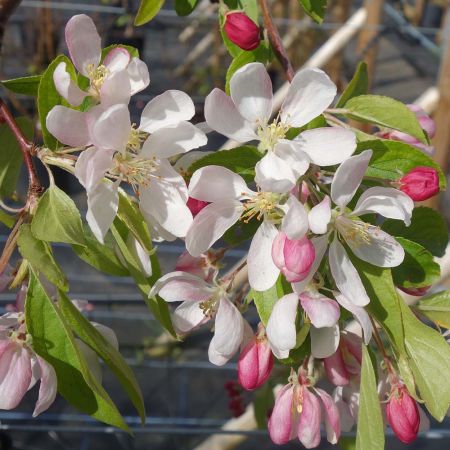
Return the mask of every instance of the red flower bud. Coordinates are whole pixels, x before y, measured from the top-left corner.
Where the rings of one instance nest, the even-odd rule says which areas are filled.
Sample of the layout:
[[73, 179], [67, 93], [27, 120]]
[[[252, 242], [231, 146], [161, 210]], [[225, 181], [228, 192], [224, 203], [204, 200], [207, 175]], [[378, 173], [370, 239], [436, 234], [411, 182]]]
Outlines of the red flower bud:
[[194, 217], [206, 206], [210, 203], [203, 201], [195, 199], [191, 197], [189, 197], [186, 205], [189, 209]]
[[224, 30], [227, 36], [230, 40], [232, 42], [242, 49], [248, 51], [253, 50], [259, 46], [260, 40], [260, 31], [259, 26], [248, 17], [245, 13], [237, 11], [226, 13], [225, 19]]
[[242, 387], [248, 390], [253, 390], [261, 386], [268, 378], [272, 370], [274, 361], [272, 353], [266, 337], [263, 330], [257, 334], [263, 334], [263, 336], [256, 336], [251, 339], [249, 343], [245, 346], [240, 355], [238, 363], [238, 378]]
[[396, 386], [386, 407], [386, 414], [389, 424], [399, 440], [407, 444], [411, 443], [417, 438], [420, 422], [420, 417], [418, 407], [416, 402], [410, 395], [404, 386]]
[[416, 167], [400, 179], [400, 190], [407, 194], [415, 201], [422, 201], [431, 198], [439, 192], [439, 179], [437, 171], [430, 167]]
[[408, 288], [400, 286], [398, 286], [399, 289], [408, 294], [414, 296], [422, 296], [426, 294], [431, 287], [432, 286], [428, 286], [417, 288]]

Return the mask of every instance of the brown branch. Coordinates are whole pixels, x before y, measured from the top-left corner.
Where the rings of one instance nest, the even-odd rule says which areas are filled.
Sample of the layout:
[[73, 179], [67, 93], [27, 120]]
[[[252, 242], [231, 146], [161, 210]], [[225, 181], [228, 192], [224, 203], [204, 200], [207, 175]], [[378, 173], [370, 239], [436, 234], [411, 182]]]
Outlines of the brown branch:
[[3, 42], [4, 31], [5, 32], [6, 25], [10, 17], [19, 4], [20, 4], [21, 0], [0, 0], [0, 50]]
[[285, 50], [280, 36], [277, 28], [272, 19], [266, 0], [258, 0], [261, 10], [263, 18], [264, 26], [267, 31], [270, 42], [276, 56], [283, 68], [286, 77], [289, 82], [291, 82], [294, 76], [294, 70], [292, 66], [288, 56]]

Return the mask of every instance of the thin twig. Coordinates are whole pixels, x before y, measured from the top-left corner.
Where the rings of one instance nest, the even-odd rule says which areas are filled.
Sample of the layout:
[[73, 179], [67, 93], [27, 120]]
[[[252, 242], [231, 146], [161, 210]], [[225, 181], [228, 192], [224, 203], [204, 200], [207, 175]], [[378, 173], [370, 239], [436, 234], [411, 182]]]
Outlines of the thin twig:
[[284, 47], [276, 25], [274, 23], [267, 4], [267, 0], [258, 0], [262, 14], [263, 18], [264, 26], [268, 34], [269, 40], [276, 56], [282, 66], [288, 81], [291, 82], [294, 76], [294, 70], [287, 54]]

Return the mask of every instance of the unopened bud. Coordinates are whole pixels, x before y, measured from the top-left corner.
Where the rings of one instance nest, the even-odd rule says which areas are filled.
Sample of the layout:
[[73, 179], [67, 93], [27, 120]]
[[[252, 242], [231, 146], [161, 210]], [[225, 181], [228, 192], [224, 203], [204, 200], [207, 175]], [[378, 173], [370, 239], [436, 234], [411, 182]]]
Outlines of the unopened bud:
[[189, 209], [194, 217], [206, 206], [210, 203], [203, 201], [195, 199], [191, 197], [189, 197], [186, 205]]
[[400, 190], [407, 194], [409, 196], [415, 201], [422, 201], [431, 198], [439, 192], [439, 177], [437, 172], [434, 168], [428, 167], [417, 167], [413, 169], [399, 180], [400, 186]]
[[400, 286], [398, 286], [399, 289], [408, 294], [412, 296], [422, 296], [426, 294], [431, 287], [431, 286], [420, 287], [418, 288], [408, 288]]
[[224, 30], [227, 36], [230, 40], [232, 42], [242, 49], [248, 51], [253, 50], [259, 46], [260, 42], [260, 30], [257, 24], [250, 19], [245, 13], [238, 11], [233, 11], [226, 14], [225, 19]]

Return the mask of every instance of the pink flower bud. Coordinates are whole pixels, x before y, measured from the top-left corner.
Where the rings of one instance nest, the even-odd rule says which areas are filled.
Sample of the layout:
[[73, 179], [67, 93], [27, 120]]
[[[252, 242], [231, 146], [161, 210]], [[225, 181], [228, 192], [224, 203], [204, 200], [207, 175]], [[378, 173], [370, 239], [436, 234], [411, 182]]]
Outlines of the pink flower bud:
[[433, 168], [429, 167], [417, 167], [413, 169], [399, 180], [400, 184], [400, 190], [407, 194], [415, 201], [422, 201], [431, 198], [439, 192], [439, 179], [437, 171]]
[[283, 232], [279, 232], [274, 240], [272, 248], [272, 257], [275, 264], [283, 274], [288, 282], [299, 282], [306, 278], [315, 259], [315, 249], [312, 243], [305, 237], [298, 240], [290, 240]]
[[186, 205], [189, 209], [194, 217], [206, 206], [210, 203], [203, 201], [195, 199], [191, 197], [189, 197]]
[[226, 14], [225, 19], [224, 30], [227, 36], [230, 40], [232, 42], [242, 49], [248, 51], [253, 50], [259, 46], [260, 40], [260, 31], [259, 26], [248, 17], [245, 13], [238, 11], [233, 11]]
[[265, 331], [257, 333], [263, 336], [254, 336], [247, 344], [241, 352], [238, 363], [238, 378], [242, 387], [247, 390], [253, 390], [261, 386], [268, 378], [272, 370], [274, 362], [272, 353], [267, 339], [264, 333]]
[[207, 254], [202, 254], [198, 257], [194, 257], [185, 250], [177, 259], [176, 265], [174, 270], [184, 272], [190, 273], [199, 277], [203, 279], [208, 282], [212, 280], [216, 270], [210, 259], [210, 252]]
[[406, 388], [406, 387], [396, 385], [390, 399], [386, 406], [386, 414], [389, 424], [399, 440], [407, 444], [411, 443], [417, 438], [420, 422], [420, 417], [418, 407], [416, 401], [411, 397]]
[[408, 294], [414, 296], [422, 296], [426, 294], [431, 287], [432, 286], [428, 286], [417, 288], [408, 288], [400, 286], [398, 286], [399, 289]]
[[436, 130], [435, 122], [430, 117], [420, 106], [413, 104], [406, 105], [411, 111], [415, 113], [420, 125], [426, 132], [429, 138], [433, 138], [435, 134]]

